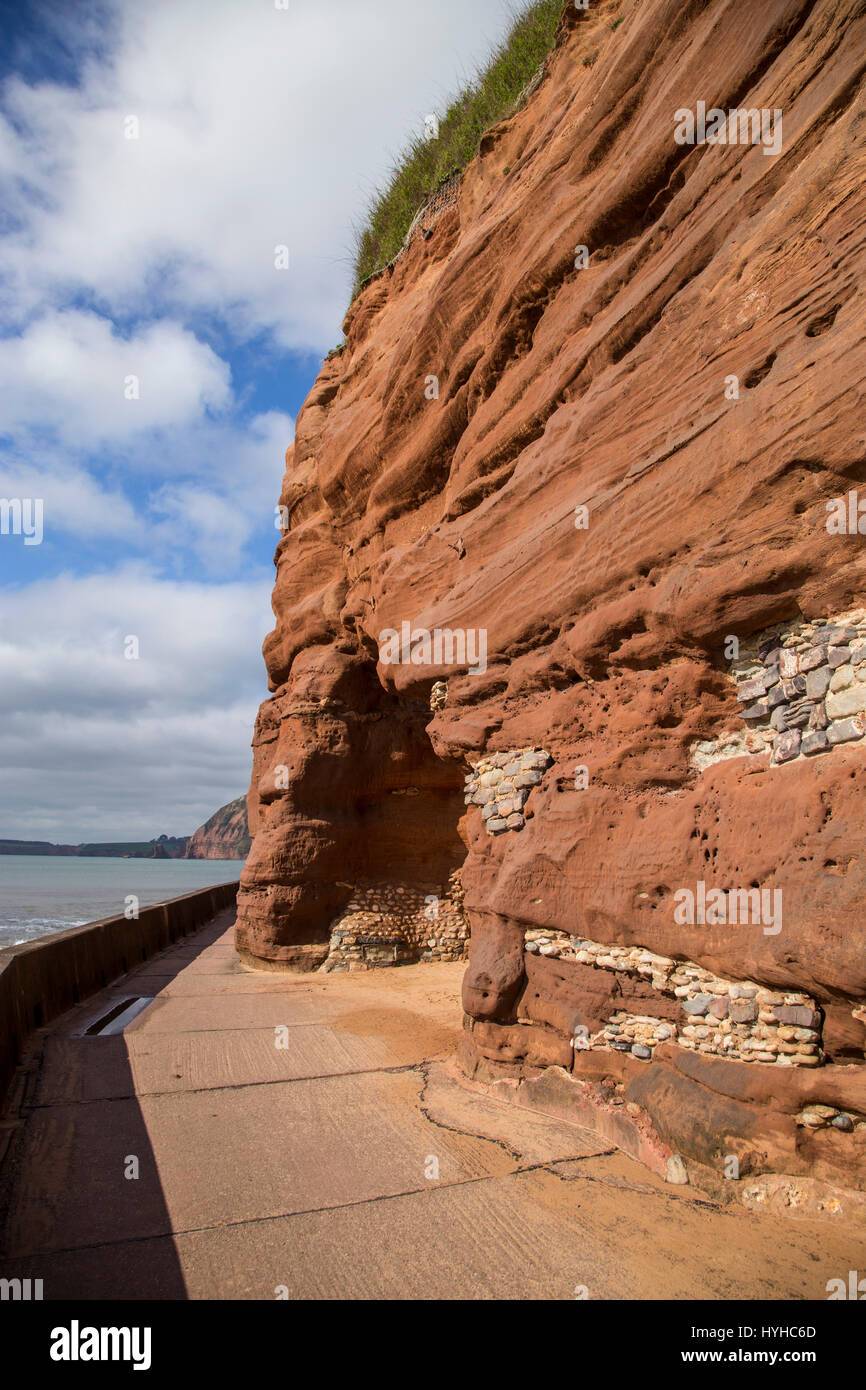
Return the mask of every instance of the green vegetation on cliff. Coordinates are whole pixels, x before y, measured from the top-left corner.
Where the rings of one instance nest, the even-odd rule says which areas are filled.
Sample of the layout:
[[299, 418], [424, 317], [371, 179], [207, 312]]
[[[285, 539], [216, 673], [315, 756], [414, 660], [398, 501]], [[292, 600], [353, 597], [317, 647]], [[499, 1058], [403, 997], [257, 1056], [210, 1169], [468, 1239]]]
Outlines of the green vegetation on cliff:
[[395, 257], [419, 207], [445, 177], [465, 169], [477, 152], [481, 138], [492, 127], [511, 113], [519, 96], [553, 46], [556, 31], [563, 8], [563, 0], [537, 0], [519, 14], [508, 37], [497, 50], [486, 68], [462, 91], [439, 122], [438, 140], [418, 135], [395, 166], [389, 187], [374, 200], [366, 226], [358, 237], [354, 294], [363, 280]]

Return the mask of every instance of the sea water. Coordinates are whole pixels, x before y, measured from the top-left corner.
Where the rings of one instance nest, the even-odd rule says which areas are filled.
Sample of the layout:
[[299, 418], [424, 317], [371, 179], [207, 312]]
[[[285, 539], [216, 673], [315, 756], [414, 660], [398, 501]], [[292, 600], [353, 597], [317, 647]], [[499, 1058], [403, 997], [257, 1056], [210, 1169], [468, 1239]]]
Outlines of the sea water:
[[242, 860], [120, 859], [89, 857], [0, 855], [0, 948], [27, 941], [103, 918], [123, 915], [127, 897], [135, 895], [143, 907], [210, 886], [239, 879], [243, 864]]

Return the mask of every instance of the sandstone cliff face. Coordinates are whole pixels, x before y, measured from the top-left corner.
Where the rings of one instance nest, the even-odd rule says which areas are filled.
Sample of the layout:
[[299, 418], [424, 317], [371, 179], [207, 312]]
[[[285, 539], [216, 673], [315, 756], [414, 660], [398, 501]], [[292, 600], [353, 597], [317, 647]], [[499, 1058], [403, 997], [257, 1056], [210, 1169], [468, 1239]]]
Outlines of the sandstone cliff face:
[[202, 826], [197, 829], [188, 842], [185, 857], [201, 859], [244, 859], [249, 851], [251, 841], [249, 835], [245, 797], [241, 797], [221, 808]]
[[[303, 969], [325, 960], [330, 926], [359, 884], [437, 884], [462, 866], [463, 907], [472, 929], [462, 1064], [477, 1076], [528, 1083], [553, 1066], [650, 1123], [662, 1144], [717, 1169], [733, 1153], [742, 1166], [866, 1183], [866, 936], [861, 795], [866, 749], [856, 686], [866, 584], [863, 535], [828, 529], [828, 502], [866, 485], [864, 302], [866, 16], [862, 0], [629, 0], [580, 12], [566, 5], [556, 48], [525, 108], [490, 133], [449, 205], [389, 273], [367, 286], [348, 311], [345, 352], [326, 363], [298, 419], [281, 498], [291, 518], [276, 555], [275, 630], [264, 645], [272, 695], [259, 712], [249, 812], [254, 841], [241, 883], [237, 942], [246, 955]], [[705, 106], [783, 113], [780, 152], [754, 144], [677, 144], [675, 112]], [[780, 922], [683, 920], [682, 892], [782, 892]], [[798, 674], [850, 668], [847, 732]], [[422, 644], [421, 630], [474, 634], [476, 659]], [[380, 661], [380, 647], [407, 622], [417, 637], [416, 660]], [[506, 815], [492, 814], [486, 794], [506, 777], [516, 785]], [[541, 776], [518, 788], [517, 758], [536, 751]], [[786, 682], [782, 723], [761, 693]], [[793, 756], [831, 725], [838, 730], [815, 756]]]

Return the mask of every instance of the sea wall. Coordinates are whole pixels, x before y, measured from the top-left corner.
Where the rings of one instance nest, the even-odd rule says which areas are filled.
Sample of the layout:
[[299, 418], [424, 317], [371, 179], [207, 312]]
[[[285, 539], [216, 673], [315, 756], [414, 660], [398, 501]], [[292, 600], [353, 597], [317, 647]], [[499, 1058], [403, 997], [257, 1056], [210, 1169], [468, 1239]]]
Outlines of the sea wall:
[[239, 884], [232, 882], [203, 889], [141, 909], [137, 920], [119, 916], [105, 919], [0, 950], [0, 1099], [5, 1092], [21, 1054], [27, 1034], [44, 1025], [178, 939], [198, 929], [222, 909], [235, 904]]

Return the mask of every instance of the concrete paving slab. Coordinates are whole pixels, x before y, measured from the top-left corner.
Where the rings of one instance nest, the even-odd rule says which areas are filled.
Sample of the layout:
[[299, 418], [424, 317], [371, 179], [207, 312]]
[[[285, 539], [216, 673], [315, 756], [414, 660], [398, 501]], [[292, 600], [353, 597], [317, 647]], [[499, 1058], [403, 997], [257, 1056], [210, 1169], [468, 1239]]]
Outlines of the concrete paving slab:
[[[452, 1182], [505, 1171], [514, 1164], [494, 1142], [449, 1132], [428, 1121], [418, 1107], [424, 1076], [415, 1071], [366, 1073], [279, 1084], [48, 1107], [31, 1113], [23, 1162], [26, 1180], [18, 1186], [10, 1230], [10, 1253], [18, 1254], [141, 1237], [222, 1223], [330, 1207], [423, 1188], [429, 1156], [438, 1159], [442, 1182]], [[127, 1181], [123, 1173], [130, 1155], [138, 1157], [140, 1177]]]
[[245, 972], [236, 972], [228, 970], [195, 970], [191, 965], [179, 973], [137, 973], [129, 982], [129, 986], [142, 993], [153, 994], [160, 993], [167, 997], [173, 997], [190, 995], [248, 994], [259, 995], [268, 993], [285, 994], [287, 988], [278, 976], [251, 977]]
[[843, 1232], [812, 1224], [762, 1219], [756, 1232], [753, 1216], [733, 1209], [706, 1211], [664, 1189], [653, 1196], [578, 1178], [564, 1184], [556, 1164], [548, 1171], [539, 1169], [308, 1214], [290, 1216], [11, 1262], [9, 1276], [44, 1278], [46, 1298], [157, 1298], [172, 1297], [275, 1300], [284, 1288], [292, 1301], [319, 1299], [488, 1299], [582, 1301], [615, 1300], [826, 1299], [826, 1282], [837, 1275], [851, 1252]]
[[276, 1047], [273, 1029], [229, 1029], [178, 1034], [170, 1033], [127, 1033], [125, 1055], [118, 1059], [110, 1049], [99, 1048], [100, 1038], [87, 1039], [98, 1046], [82, 1048], [76, 1039], [48, 1039], [44, 1062], [35, 1102], [43, 1107], [72, 1099], [80, 1101], [207, 1090], [363, 1072], [424, 1062], [425, 1048], [409, 1040], [398, 1052], [382, 1040], [322, 1029], [319, 1024], [295, 1023], [287, 1025], [287, 1047]]
[[[507, 1104], [464, 1085], [441, 1059], [451, 1056], [460, 1033], [460, 965], [423, 965], [363, 974], [292, 977], [248, 971], [235, 958], [226, 916], [147, 963], [37, 1036], [25, 1102], [0, 1173], [5, 1277], [43, 1278], [46, 1298], [274, 1298], [282, 1285], [292, 1299], [573, 1298], [585, 1286], [589, 1298], [825, 1298], [826, 1281], [863, 1265], [863, 1236], [843, 1223], [818, 1224], [724, 1207], [689, 1188], [673, 1188], [578, 1127]], [[82, 1023], [122, 998], [153, 993], [156, 1000], [117, 1037], [83, 1037]], [[275, 1026], [286, 1025], [289, 1047], [275, 1048]], [[139, 1176], [125, 1177], [135, 1156]]]
[[164, 1033], [174, 1035], [199, 1031], [266, 1029], [272, 1033], [275, 1027], [295, 1022], [316, 1023], [341, 1012], [339, 1003], [305, 994], [231, 992], [227, 994], [209, 993], [177, 996], [166, 993], [159, 994], [150, 1008], [134, 1022], [128, 1032]]

